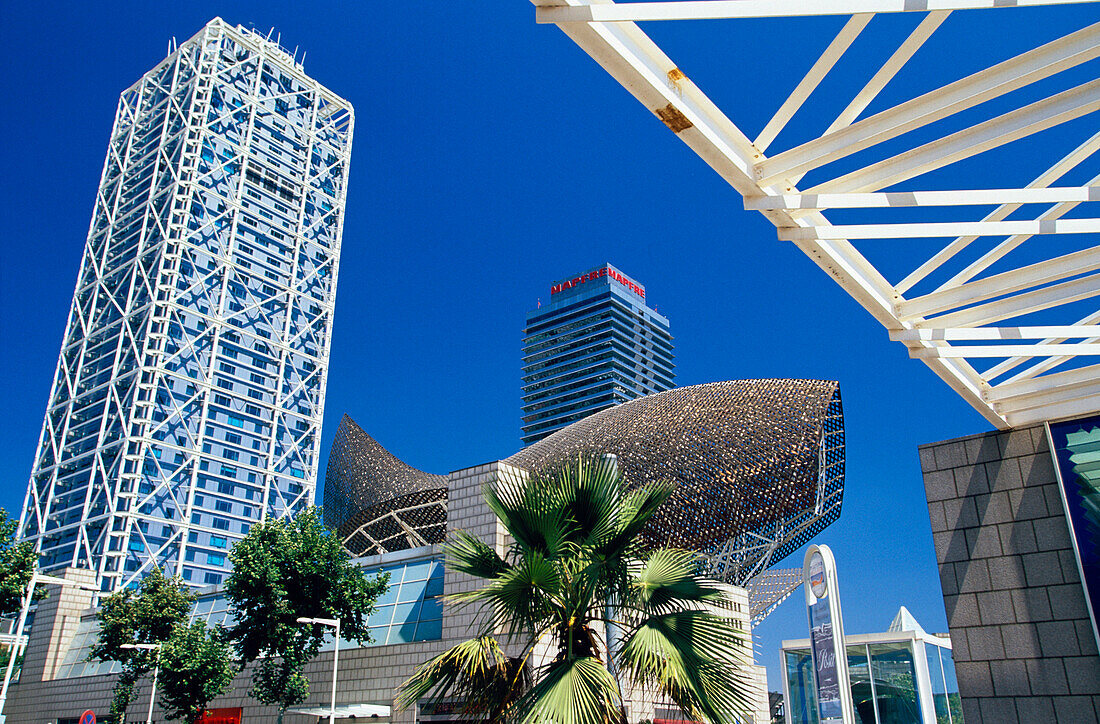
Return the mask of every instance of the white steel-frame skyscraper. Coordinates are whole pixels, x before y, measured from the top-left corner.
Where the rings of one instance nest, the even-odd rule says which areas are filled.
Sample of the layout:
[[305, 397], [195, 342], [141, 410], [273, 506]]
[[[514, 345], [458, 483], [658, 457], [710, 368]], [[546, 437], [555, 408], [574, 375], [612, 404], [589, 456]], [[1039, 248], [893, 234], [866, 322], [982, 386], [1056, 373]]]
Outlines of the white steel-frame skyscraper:
[[216, 18], [121, 95], [21, 522], [21, 535], [39, 546], [44, 571], [73, 565], [97, 570], [104, 591], [128, 585], [156, 565], [197, 585], [218, 583], [228, 569], [227, 548], [261, 518], [293, 514], [314, 501], [322, 418], [353, 121], [352, 106], [307, 76], [296, 58], [262, 35]]

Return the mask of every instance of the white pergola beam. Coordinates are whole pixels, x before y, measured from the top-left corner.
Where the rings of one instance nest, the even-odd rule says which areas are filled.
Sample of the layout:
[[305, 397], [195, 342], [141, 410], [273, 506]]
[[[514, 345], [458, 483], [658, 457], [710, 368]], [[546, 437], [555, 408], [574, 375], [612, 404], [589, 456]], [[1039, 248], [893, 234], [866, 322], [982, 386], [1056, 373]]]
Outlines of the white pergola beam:
[[957, 132], [810, 188], [806, 193], [875, 191], [946, 166], [1100, 110], [1100, 78], [1070, 89]]
[[1047, 203], [1100, 201], [1100, 186], [1009, 189], [963, 189], [936, 191], [907, 191], [858, 193], [784, 194], [769, 196], [745, 197], [744, 204], [745, 210], [801, 210], [847, 208], [880, 208], [995, 205], [1008, 204], [1043, 204]]
[[[1100, 57], [1099, 22], [859, 121], [855, 120], [942, 23], [949, 10], [1027, 4], [1066, 4], [1060, 0], [1042, 0], [1038, 3], [873, 1], [716, 0], [712, 2], [613, 3], [608, 0], [532, 0], [542, 22], [554, 22], [744, 197], [746, 208], [758, 210], [910, 350], [990, 422], [1001, 428], [1027, 423], [1029, 415], [1043, 413], [1045, 419], [1077, 409], [1100, 410], [1100, 399], [1084, 387], [1074, 399], [1051, 398], [1050, 408], [1009, 413], [988, 399], [991, 378], [971, 367], [967, 358], [1007, 357], [990, 369], [1002, 373], [1035, 359], [1013, 379], [1056, 377], [1049, 370], [1084, 355], [1100, 354], [1100, 314], [1073, 325], [1056, 323], [1027, 326], [1026, 315], [1100, 295], [1100, 265], [1073, 255], [1041, 261], [987, 278], [957, 283], [939, 295], [907, 300], [903, 293], [981, 236], [1009, 237], [983, 259], [994, 260], [1033, 235], [1100, 232], [1100, 219], [1061, 219], [1073, 206], [1100, 199], [1100, 180], [1051, 189], [1047, 188], [1097, 150], [1098, 133], [1023, 188], [960, 189], [956, 191], [880, 192], [892, 185], [1029, 136], [1100, 109], [1100, 80], [1067, 91], [1043, 90], [1046, 97], [1024, 106], [1012, 92]], [[862, 14], [908, 10], [930, 12], [851, 101], [840, 100], [843, 109], [822, 136], [768, 159], [764, 151], [806, 102], [866, 22], [853, 17], [771, 119], [755, 145], [633, 22], [642, 20], [780, 15]], [[996, 117], [916, 147], [890, 145], [891, 159], [871, 158], [853, 172], [801, 192], [796, 186], [803, 173], [1004, 96]], [[895, 287], [853, 246], [851, 239], [954, 237], [950, 243]], [[982, 221], [937, 224], [890, 216], [891, 224], [832, 225], [821, 210], [922, 207], [996, 206]], [[1053, 205], [1036, 219], [1008, 219], [1024, 204]], [[916, 315], [919, 306], [934, 308], [939, 316]], [[1019, 326], [979, 328], [1006, 320]]]
[[958, 287], [938, 291], [899, 303], [896, 308], [900, 318], [913, 318], [941, 312], [1030, 288], [1036, 287], [1074, 276], [1100, 270], [1100, 245], [1089, 248], [980, 279]]
[[811, 3], [804, 0], [675, 0], [660, 2], [578, 5], [550, 4], [539, 6], [536, 11], [536, 23], [563, 25], [581, 23], [643, 22], [650, 21], [728, 19], [763, 17], [783, 17], [938, 11], [1016, 7], [1035, 7], [1073, 2], [1094, 2], [1098, 0], [816, 0]]
[[824, 135], [851, 125], [889, 82], [904, 66], [950, 14], [950, 11], [935, 11], [929, 13], [853, 99], [826, 131]]
[[892, 330], [888, 333], [891, 341], [968, 341], [1042, 339], [1051, 338], [1077, 338], [1100, 337], [1100, 325], [1084, 326], [1025, 326], [1003, 327], [961, 328], [932, 328]]
[[762, 130], [752, 144], [763, 153], [817, 87], [827, 74], [873, 18], [872, 14], [860, 14], [852, 17], [845, 25]]
[[910, 349], [910, 357], [915, 359], [942, 358], [948, 357], [957, 358], [1021, 358], [1063, 356], [1100, 355], [1100, 344], [1069, 343], [1057, 345], [1040, 345], [1036, 344], [1018, 345], [983, 345], [927, 347]]
[[959, 310], [917, 323], [916, 327], [945, 327], [980, 326], [1082, 300], [1100, 295], [1100, 275], [1095, 274], [1088, 276]]
[[934, 90], [838, 130], [761, 161], [756, 165], [756, 175], [761, 185], [766, 186], [808, 171], [960, 112], [1100, 56], [1100, 22]]
[[[1063, 157], [1026, 187], [1032, 189], [1046, 188], [1091, 156], [1100, 146], [1100, 131]], [[897, 285], [898, 292], [903, 294], [953, 257], [977, 238], [972, 236], [962, 236], [951, 243], [915, 270]], [[1017, 203], [1009, 203], [1000, 206], [985, 217], [983, 221], [1002, 221], [1021, 206]], [[958, 277], [944, 284], [944, 287], [962, 283], [965, 279]]]
[[1037, 235], [1081, 233], [1100, 233], [1100, 219], [1084, 219], [1036, 220], [989, 222], [935, 222], [890, 224], [830, 225], [810, 227], [779, 227], [778, 239], [788, 241], [815, 239], [892, 239], [950, 237], [962, 233], [976, 236]]
[[1036, 378], [1004, 383], [991, 387], [985, 395], [990, 402], [999, 403], [1013, 401], [1018, 403], [1022, 400], [1044, 396], [1048, 394], [1052, 388], [1071, 389], [1100, 381], [1100, 364], [1098, 364], [1046, 375]]

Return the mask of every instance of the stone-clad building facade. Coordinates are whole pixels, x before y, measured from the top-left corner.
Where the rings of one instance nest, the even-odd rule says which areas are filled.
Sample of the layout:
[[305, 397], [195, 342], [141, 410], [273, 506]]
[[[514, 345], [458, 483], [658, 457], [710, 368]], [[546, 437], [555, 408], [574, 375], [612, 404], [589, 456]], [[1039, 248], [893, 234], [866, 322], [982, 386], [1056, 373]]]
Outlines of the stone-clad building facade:
[[1027, 724], [1033, 722], [1100, 722], [1100, 660], [1044, 426], [1036, 426], [1007, 432], [985, 433], [922, 446], [919, 452], [966, 724]]

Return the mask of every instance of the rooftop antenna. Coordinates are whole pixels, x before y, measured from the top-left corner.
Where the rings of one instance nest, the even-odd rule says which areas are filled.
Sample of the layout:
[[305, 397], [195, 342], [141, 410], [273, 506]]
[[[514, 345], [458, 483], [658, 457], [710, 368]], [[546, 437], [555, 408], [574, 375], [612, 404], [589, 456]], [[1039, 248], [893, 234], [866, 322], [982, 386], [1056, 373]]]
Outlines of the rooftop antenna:
[[301, 62], [300, 60], [300, 64], [303, 68], [304, 67], [304, 63], [306, 56], [307, 51], [303, 51], [303, 56]]

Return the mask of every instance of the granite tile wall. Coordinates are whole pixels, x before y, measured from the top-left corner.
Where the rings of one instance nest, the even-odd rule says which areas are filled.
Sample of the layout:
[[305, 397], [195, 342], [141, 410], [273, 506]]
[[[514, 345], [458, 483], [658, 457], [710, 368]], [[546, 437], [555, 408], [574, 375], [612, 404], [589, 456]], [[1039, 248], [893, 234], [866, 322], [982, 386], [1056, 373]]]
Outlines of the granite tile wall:
[[966, 724], [1027, 724], [1033, 722], [1100, 722], [1100, 658], [1080, 579], [1044, 427], [983, 434], [920, 446], [919, 453]]

